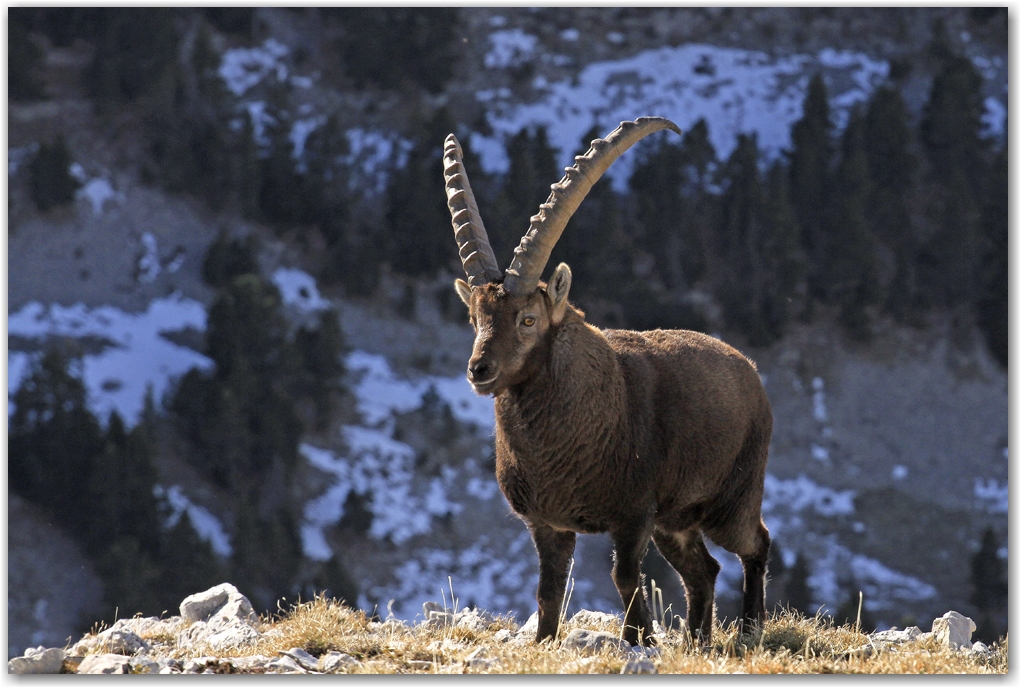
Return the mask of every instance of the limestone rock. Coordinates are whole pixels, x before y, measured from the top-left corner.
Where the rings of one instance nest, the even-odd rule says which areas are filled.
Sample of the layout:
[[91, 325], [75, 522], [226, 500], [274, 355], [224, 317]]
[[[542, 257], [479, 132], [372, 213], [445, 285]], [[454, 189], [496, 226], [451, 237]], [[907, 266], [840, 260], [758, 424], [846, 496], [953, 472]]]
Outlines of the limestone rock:
[[71, 648], [70, 654], [82, 656], [94, 653], [103, 653], [118, 654], [130, 656], [140, 652], [147, 652], [151, 651], [150, 645], [134, 632], [114, 626], [95, 635], [86, 636]]
[[657, 668], [649, 657], [642, 655], [638, 655], [627, 659], [621, 669], [621, 674], [657, 674]]
[[892, 629], [873, 633], [870, 635], [873, 641], [878, 642], [896, 643], [897, 644], [909, 641], [915, 641], [921, 637], [923, 633], [917, 626], [911, 626], [901, 630]]
[[618, 623], [619, 619], [615, 614], [581, 609], [573, 615], [569, 622], [580, 625], [603, 627]]
[[267, 666], [267, 673], [307, 673], [292, 657], [286, 655], [270, 660]]
[[317, 670], [328, 673], [336, 672], [344, 668], [358, 663], [357, 659], [345, 653], [336, 651], [330, 651], [319, 658]]
[[112, 653], [107, 653], [103, 654], [90, 654], [84, 658], [78, 668], [78, 674], [129, 674], [132, 672], [129, 658], [123, 655]]
[[598, 653], [608, 646], [620, 650], [626, 650], [630, 648], [629, 642], [621, 639], [612, 633], [579, 629], [573, 629], [563, 641], [562, 648], [569, 650], [576, 650], [586, 654]]
[[527, 634], [536, 635], [538, 627], [538, 613], [534, 612], [529, 618], [524, 625], [519, 628], [518, 634]]
[[279, 652], [281, 655], [288, 656], [293, 659], [304, 669], [310, 671], [319, 671], [319, 660], [310, 654], [302, 648], [292, 648], [288, 650]]
[[467, 666], [476, 670], [483, 670], [498, 667], [501, 663], [500, 659], [495, 657], [489, 657], [487, 651], [484, 647], [480, 647], [466, 657], [464, 662]]
[[190, 622], [203, 621], [212, 624], [226, 624], [234, 620], [240, 620], [254, 626], [258, 620], [250, 601], [231, 584], [223, 583], [203, 592], [191, 595], [182, 601], [180, 605], [181, 617]]
[[158, 674], [160, 667], [159, 663], [143, 655], [137, 655], [129, 658], [129, 663], [134, 674]]
[[8, 661], [8, 674], [60, 674], [65, 656], [64, 650], [59, 648], [45, 648], [40, 646], [33, 649], [27, 649], [24, 655]]
[[940, 618], [934, 619], [932, 627], [932, 633], [940, 644], [952, 649], [971, 649], [971, 635], [976, 629], [976, 625], [973, 620], [955, 611], [949, 611]]

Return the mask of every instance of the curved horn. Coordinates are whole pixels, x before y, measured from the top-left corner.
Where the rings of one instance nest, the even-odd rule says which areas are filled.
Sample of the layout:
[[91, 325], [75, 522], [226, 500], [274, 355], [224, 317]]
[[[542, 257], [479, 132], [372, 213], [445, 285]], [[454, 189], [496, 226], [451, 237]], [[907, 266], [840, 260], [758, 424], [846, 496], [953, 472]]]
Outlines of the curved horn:
[[455, 136], [451, 133], [446, 139], [444, 145], [444, 174], [449, 209], [463, 267], [471, 286], [476, 286], [496, 280], [502, 276], [493, 252], [464, 168], [461, 147]]
[[539, 213], [531, 217], [530, 228], [514, 251], [515, 257], [506, 272], [504, 287], [513, 294], [528, 294], [536, 288], [553, 248], [570, 218], [592, 187], [615, 160], [624, 152], [647, 135], [667, 128], [680, 135], [681, 131], [671, 120], [660, 117], [642, 117], [634, 121], [625, 121], [604, 139], [595, 139], [586, 153], [575, 157], [575, 165], [565, 169], [566, 175], [557, 183], [552, 184], [550, 197], [540, 206]]

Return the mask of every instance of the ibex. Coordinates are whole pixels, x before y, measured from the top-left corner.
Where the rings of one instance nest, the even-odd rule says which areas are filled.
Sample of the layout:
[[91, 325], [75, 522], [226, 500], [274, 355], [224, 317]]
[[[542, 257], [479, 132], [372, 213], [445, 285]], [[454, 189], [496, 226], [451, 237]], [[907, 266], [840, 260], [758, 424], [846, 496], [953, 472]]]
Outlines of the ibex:
[[539, 561], [537, 641], [556, 637], [568, 570], [578, 533], [610, 533], [615, 549], [612, 576], [625, 608], [623, 638], [633, 644], [651, 643], [653, 627], [640, 579], [640, 566], [650, 539], [680, 576], [686, 593], [688, 629], [705, 645], [710, 642], [714, 611], [714, 585], [720, 566], [705, 547], [703, 534], [742, 560], [744, 576], [741, 628], [764, 621], [764, 581], [770, 538], [760, 514], [772, 419], [771, 407], [754, 364], [732, 347], [712, 337], [686, 330], [601, 330], [585, 322], [584, 313], [567, 301], [573, 275], [565, 263], [558, 264], [547, 284], [539, 280], [553, 248], [574, 211], [609, 166], [634, 143], [656, 131], [681, 129], [665, 118], [647, 117], [624, 123], [577, 158], [534, 217], [505, 274], [499, 271], [464, 168], [460, 145], [452, 133], [444, 143], [444, 171], [448, 201], [466, 280], [456, 279], [455, 289], [466, 305], [476, 335], [466, 375], [476, 393], [494, 395], [497, 481], [510, 506], [531, 531]]

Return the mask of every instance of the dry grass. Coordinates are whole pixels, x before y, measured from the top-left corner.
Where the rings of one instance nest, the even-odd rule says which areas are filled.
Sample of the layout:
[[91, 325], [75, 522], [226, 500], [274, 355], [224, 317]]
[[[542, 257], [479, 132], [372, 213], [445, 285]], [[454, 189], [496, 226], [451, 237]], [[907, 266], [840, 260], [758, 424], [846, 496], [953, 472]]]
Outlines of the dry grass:
[[[266, 618], [266, 633], [258, 643], [230, 653], [235, 656], [252, 655], [276, 656], [278, 651], [299, 647], [316, 656], [333, 650], [347, 653], [360, 660], [346, 671], [352, 673], [619, 673], [629, 655], [607, 648], [600, 654], [588, 656], [547, 644], [539, 646], [533, 642], [499, 641], [518, 627], [512, 618], [498, 617], [488, 629], [476, 630], [460, 626], [444, 627], [369, 622], [364, 613], [321, 599], [297, 605], [273, 618]], [[830, 620], [784, 613], [767, 621], [764, 631], [740, 640], [734, 625], [715, 627], [712, 648], [692, 649], [681, 632], [672, 631], [660, 640], [661, 654], [652, 659], [659, 673], [772, 673], [1003, 674], [1008, 672], [1006, 641], [994, 645], [986, 658], [969, 652], [943, 649], [930, 640], [869, 651], [870, 639], [850, 626], [834, 626]], [[581, 625], [569, 620], [560, 629], [560, 640], [574, 627], [620, 632], [619, 620], [610, 623]], [[487, 665], [467, 665], [472, 656], [499, 660]]]

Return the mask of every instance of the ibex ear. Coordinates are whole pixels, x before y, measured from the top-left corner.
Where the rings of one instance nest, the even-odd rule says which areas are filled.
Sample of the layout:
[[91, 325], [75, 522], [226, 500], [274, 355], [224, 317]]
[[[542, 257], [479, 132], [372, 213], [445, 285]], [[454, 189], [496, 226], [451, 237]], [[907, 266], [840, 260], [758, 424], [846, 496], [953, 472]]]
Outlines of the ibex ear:
[[567, 263], [560, 263], [555, 270], [547, 286], [546, 290], [552, 304], [550, 316], [553, 324], [559, 324], [562, 320], [565, 313], [568, 301], [568, 296], [572, 280], [572, 273]]
[[461, 279], [455, 279], [455, 289], [463, 302], [470, 308], [471, 292], [471, 288], [465, 280]]

